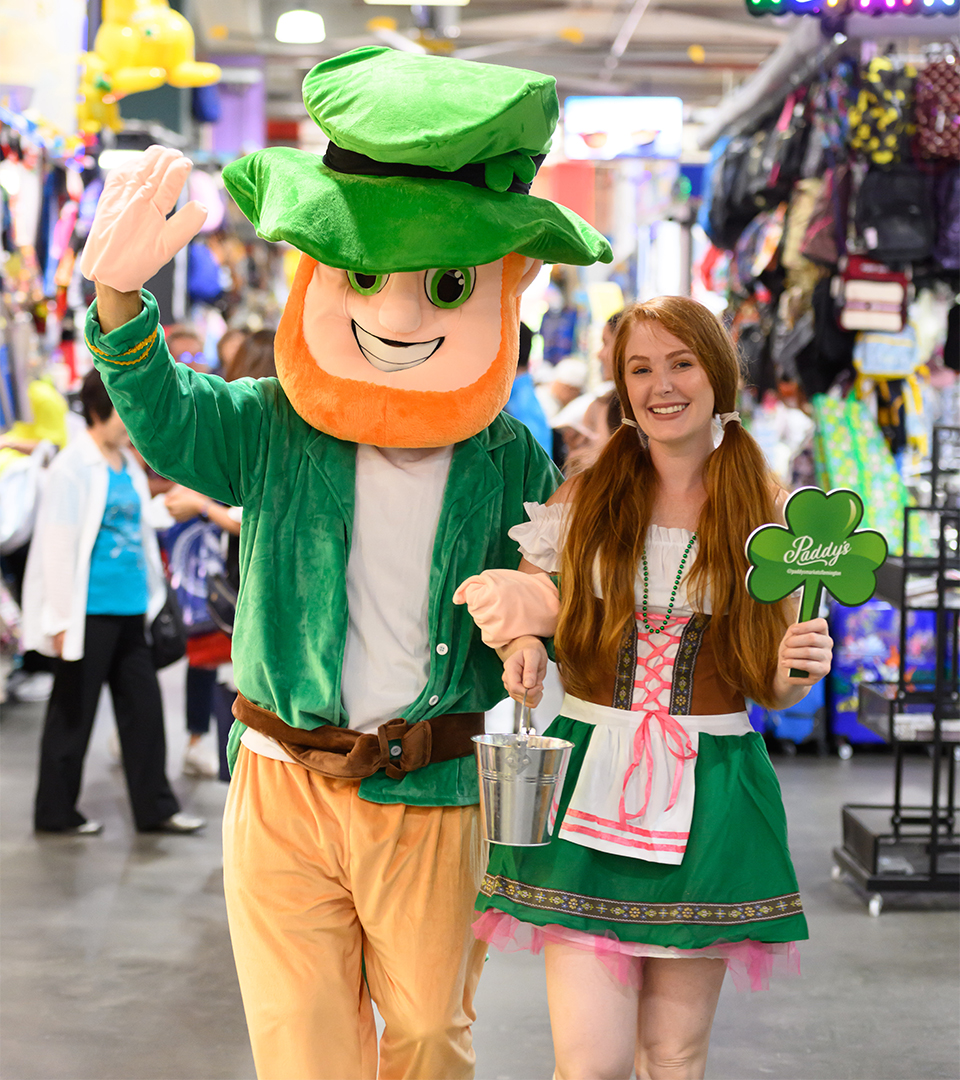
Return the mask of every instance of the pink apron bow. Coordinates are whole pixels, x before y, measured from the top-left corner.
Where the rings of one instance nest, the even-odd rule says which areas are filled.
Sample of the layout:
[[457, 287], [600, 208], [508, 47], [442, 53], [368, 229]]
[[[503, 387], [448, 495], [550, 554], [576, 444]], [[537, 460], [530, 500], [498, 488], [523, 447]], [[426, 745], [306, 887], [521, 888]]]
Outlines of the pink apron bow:
[[[624, 775], [619, 806], [620, 826], [625, 829], [629, 820], [642, 818], [646, 812], [650, 802], [654, 770], [650, 729], [651, 718], [659, 722], [667, 751], [674, 757], [673, 777], [669, 801], [665, 809], [669, 811], [675, 805], [679, 792], [685, 762], [698, 756], [685, 729], [674, 717], [664, 711], [658, 710], [647, 713], [639, 725], [634, 737], [634, 751], [633, 758]], [[639, 813], [631, 814], [626, 813], [626, 792], [630, 779], [645, 757], [646, 763], [645, 799]]]

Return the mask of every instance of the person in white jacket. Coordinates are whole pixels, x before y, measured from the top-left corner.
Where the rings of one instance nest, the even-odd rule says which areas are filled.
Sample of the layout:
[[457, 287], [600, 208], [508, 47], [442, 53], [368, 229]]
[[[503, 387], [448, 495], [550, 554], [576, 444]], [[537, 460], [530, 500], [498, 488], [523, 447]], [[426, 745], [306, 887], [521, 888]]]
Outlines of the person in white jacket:
[[77, 809], [83, 766], [102, 686], [108, 683], [113, 701], [125, 775], [136, 828], [141, 831], [193, 832], [205, 821], [181, 812], [166, 775], [162, 699], [145, 630], [164, 604], [165, 589], [157, 539], [146, 515], [150, 497], [144, 472], [127, 447], [126, 431], [96, 370], [84, 379], [81, 398], [87, 429], [59, 454], [49, 469], [28, 559], [24, 585], [23, 646], [57, 658], [54, 684], [43, 728], [34, 821], [36, 831], [90, 835], [102, 832], [102, 823], [87, 819]]

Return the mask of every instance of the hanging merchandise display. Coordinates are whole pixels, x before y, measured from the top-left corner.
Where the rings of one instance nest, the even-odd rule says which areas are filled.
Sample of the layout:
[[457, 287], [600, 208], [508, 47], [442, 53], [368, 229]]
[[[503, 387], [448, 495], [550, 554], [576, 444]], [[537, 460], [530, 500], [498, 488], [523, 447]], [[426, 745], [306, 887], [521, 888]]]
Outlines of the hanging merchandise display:
[[[931, 382], [923, 373], [929, 368], [939, 389], [947, 384], [935, 374], [951, 364], [943, 351], [947, 319], [933, 336], [926, 334], [906, 372], [922, 385], [905, 382], [906, 394], [900, 393], [898, 377], [866, 379], [881, 346], [875, 337], [858, 342], [858, 334], [906, 335], [911, 302], [917, 295], [960, 291], [960, 164], [942, 155], [954, 129], [960, 132], [960, 100], [950, 92], [958, 61], [951, 46], [930, 45], [922, 55], [900, 56], [894, 48], [880, 57], [865, 45], [862, 65], [844, 55], [827, 70], [813, 71], [808, 84], [794, 85], [758, 120], [720, 139], [713, 151], [701, 223], [715, 246], [731, 251], [727, 318], [738, 334], [746, 328], [756, 402], [768, 388], [798, 384], [807, 395], [826, 392], [840, 379], [839, 393], [847, 393], [859, 372], [859, 391], [887, 439], [889, 452], [909, 475], [920, 469], [932, 418], [927, 404]], [[854, 349], [859, 345], [860, 368], [854, 368]], [[716, 250], [707, 261], [717, 264]]]
[[[957, 347], [947, 332], [960, 288], [960, 166], [955, 138], [960, 138], [960, 66], [952, 45], [892, 47], [882, 56], [868, 42], [850, 42], [863, 59], [844, 55], [770, 101], [766, 115], [755, 112], [720, 138], [712, 152], [701, 223], [715, 246], [704, 259], [704, 273], [729, 262], [727, 319], [750, 371], [744, 404], [759, 435], [768, 437], [764, 452], [787, 488], [804, 484], [803, 468], [813, 466], [815, 482], [825, 489], [844, 487], [859, 493], [865, 506], [865, 523], [888, 538], [894, 559], [903, 551], [905, 511], [927, 500], [934, 424], [954, 422], [958, 402]], [[859, 722], [858, 683], [888, 676], [900, 659], [886, 645], [866, 659], [844, 651], [838, 651], [837, 675], [827, 688], [827, 710], [836, 740], [873, 741], [876, 737]], [[810, 451], [787, 448], [771, 420], [778, 405], [805, 407], [814, 425]], [[853, 626], [880, 625], [876, 600], [858, 609], [833, 608], [829, 616], [835, 640], [847, 642]], [[766, 148], [783, 147], [788, 117], [794, 144], [804, 152], [787, 165], [788, 183], [777, 184]], [[920, 514], [906, 514], [910, 553], [933, 554], [931, 527]], [[914, 648], [923, 627], [913, 622], [901, 649]], [[882, 623], [885, 642], [896, 630]], [[816, 719], [807, 718], [805, 730], [816, 731]]]
[[[50, 438], [60, 446], [65, 440], [62, 400], [56, 388], [63, 391], [76, 376], [72, 315], [66, 295], [73, 276], [76, 254], [81, 242], [77, 237], [80, 204], [84, 190], [81, 170], [93, 163], [79, 137], [66, 137], [38, 119], [0, 105], [0, 210], [3, 226], [0, 232], [0, 337], [3, 345], [2, 384], [0, 416], [8, 437], [26, 449], [39, 439]], [[60, 419], [52, 426], [46, 401], [53, 394]], [[36, 382], [45, 374], [52, 382]]]

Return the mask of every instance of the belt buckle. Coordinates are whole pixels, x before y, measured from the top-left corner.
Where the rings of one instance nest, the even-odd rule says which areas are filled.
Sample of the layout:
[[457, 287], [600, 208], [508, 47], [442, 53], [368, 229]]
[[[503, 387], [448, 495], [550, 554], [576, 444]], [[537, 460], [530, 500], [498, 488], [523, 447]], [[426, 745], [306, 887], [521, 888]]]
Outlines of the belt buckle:
[[429, 724], [422, 720], [410, 725], [404, 718], [389, 720], [380, 726], [377, 731], [380, 748], [380, 763], [387, 776], [393, 779], [401, 779], [408, 773], [420, 768], [429, 763], [432, 744], [432, 732]]

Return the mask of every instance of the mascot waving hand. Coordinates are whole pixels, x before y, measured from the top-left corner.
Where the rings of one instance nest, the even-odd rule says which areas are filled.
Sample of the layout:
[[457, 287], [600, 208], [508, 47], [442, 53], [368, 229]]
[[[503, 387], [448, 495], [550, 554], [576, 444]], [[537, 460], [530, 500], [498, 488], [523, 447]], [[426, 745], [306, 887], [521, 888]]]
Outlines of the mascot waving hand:
[[[484, 867], [478, 823], [478, 784], [470, 740], [502, 693], [500, 661], [453, 598], [457, 583], [488, 568], [515, 568], [518, 554], [506, 531], [524, 519], [523, 502], [544, 501], [556, 486], [555, 471], [527, 429], [504, 414], [518, 355], [519, 297], [544, 261], [584, 264], [611, 258], [608, 242], [574, 214], [527, 192], [556, 125], [558, 106], [552, 78], [514, 69], [367, 47], [319, 64], [303, 82], [306, 108], [331, 140], [324, 157], [279, 147], [243, 158], [225, 169], [226, 186], [263, 238], [287, 241], [303, 253], [276, 339], [277, 380], [225, 382], [173, 363], [158, 327], [157, 302], [139, 287], [199, 230], [206, 211], [193, 202], [168, 219], [191, 166], [178, 152], [155, 147], [108, 180], [81, 266], [98, 287], [86, 328], [88, 344], [135, 446], [158, 472], [224, 503], [242, 506], [241, 581], [233, 649], [238, 696], [230, 745], [233, 773], [224, 818], [224, 878], [230, 929], [259, 1080], [471, 1077], [473, 1001], [486, 946], [473, 940], [469, 922]], [[386, 1022], [378, 1054], [371, 998]]]

